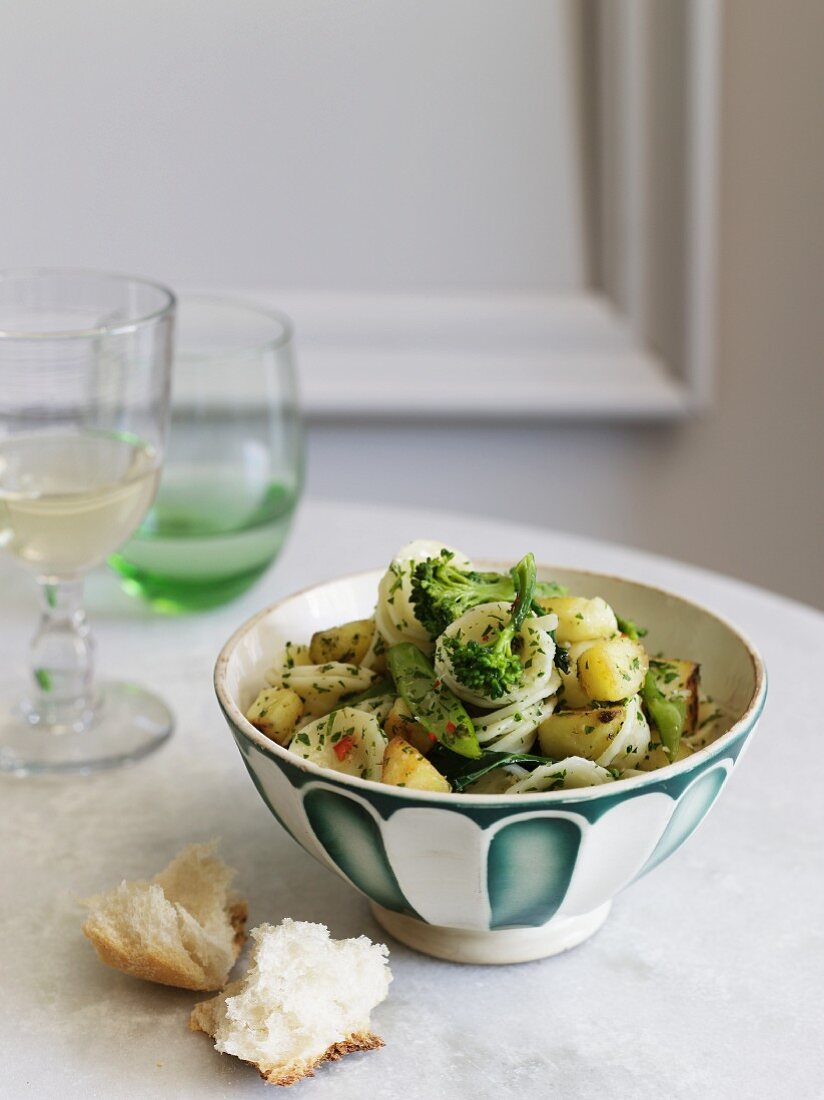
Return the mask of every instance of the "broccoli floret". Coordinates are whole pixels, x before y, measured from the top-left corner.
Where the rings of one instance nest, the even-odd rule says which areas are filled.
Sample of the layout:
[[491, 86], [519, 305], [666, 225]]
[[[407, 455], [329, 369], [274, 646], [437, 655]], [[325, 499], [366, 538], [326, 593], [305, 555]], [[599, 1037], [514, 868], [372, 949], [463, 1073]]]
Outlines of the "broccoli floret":
[[533, 554], [527, 554], [512, 571], [512, 580], [516, 595], [511, 610], [509, 623], [495, 631], [489, 642], [464, 641], [458, 636], [447, 638], [446, 643], [455, 677], [468, 688], [492, 699], [496, 699], [507, 693], [521, 681], [523, 674], [523, 664], [512, 646], [525, 618], [531, 611], [536, 582], [536, 569]]
[[[433, 638], [437, 637], [452, 623], [472, 607], [491, 602], [513, 601], [517, 594], [513, 575], [461, 569], [452, 562], [454, 554], [444, 548], [438, 557], [428, 559], [417, 564], [411, 574], [411, 599], [417, 618]], [[567, 589], [551, 581], [536, 584], [534, 595], [541, 598], [562, 595]]]

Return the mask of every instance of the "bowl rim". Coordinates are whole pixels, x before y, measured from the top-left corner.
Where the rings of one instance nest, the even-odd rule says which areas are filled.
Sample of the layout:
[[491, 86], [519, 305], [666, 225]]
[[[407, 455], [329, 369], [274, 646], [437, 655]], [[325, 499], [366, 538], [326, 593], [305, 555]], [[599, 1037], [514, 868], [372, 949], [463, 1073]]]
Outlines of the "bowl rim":
[[[266, 737], [247, 720], [225, 686], [229, 662], [241, 640], [261, 622], [286, 603], [328, 586], [373, 577], [378, 581], [386, 570], [377, 568], [349, 573], [310, 585], [284, 596], [247, 619], [234, 631], [219, 652], [214, 669], [213, 682], [219, 704], [226, 718], [265, 754], [278, 758], [318, 779], [330, 780], [355, 790], [378, 793], [411, 804], [423, 801], [450, 807], [532, 807], [593, 800], [615, 796], [617, 790], [635, 791], [687, 773], [717, 754], [746, 730], [753, 727], [766, 704], [767, 678], [764, 661], [748, 636], [725, 617], [699, 602], [666, 588], [628, 577], [556, 563], [550, 564], [538, 562], [538, 571], [562, 571], [634, 585], [687, 604], [718, 622], [733, 634], [743, 646], [752, 664], [755, 682], [753, 692], [744, 711], [724, 734], [683, 760], [648, 773], [623, 780], [618, 784], [606, 783], [595, 786], [530, 793], [527, 801], [504, 794], [476, 794], [412, 790], [344, 774], [303, 759]], [[473, 559], [473, 564], [486, 568], [510, 568], [514, 563], [499, 559]]]

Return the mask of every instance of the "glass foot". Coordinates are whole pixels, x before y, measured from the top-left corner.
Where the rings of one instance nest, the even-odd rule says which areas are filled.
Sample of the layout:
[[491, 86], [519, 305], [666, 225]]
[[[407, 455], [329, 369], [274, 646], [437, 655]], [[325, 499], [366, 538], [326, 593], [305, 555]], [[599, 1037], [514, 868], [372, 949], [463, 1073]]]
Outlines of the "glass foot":
[[160, 698], [135, 685], [117, 682], [97, 684], [98, 698], [91, 723], [83, 730], [55, 732], [50, 727], [30, 722], [22, 709], [0, 714], [0, 772], [21, 776], [53, 774], [86, 773], [116, 767], [136, 761], [160, 746], [173, 733], [174, 715]]

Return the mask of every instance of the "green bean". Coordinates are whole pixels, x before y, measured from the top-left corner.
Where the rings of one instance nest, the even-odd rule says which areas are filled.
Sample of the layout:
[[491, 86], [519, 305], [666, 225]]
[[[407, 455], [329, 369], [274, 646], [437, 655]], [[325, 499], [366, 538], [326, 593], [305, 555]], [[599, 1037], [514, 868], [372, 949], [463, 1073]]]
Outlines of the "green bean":
[[661, 741], [671, 760], [675, 760], [686, 721], [686, 701], [681, 698], [667, 698], [657, 683], [652, 668], [647, 673], [641, 691], [641, 695], [648, 715], [659, 733]]
[[472, 720], [461, 702], [437, 677], [431, 663], [417, 647], [410, 643], [402, 643], [388, 648], [387, 662], [399, 693], [419, 724], [447, 748], [459, 755], [474, 759], [480, 758], [481, 750]]

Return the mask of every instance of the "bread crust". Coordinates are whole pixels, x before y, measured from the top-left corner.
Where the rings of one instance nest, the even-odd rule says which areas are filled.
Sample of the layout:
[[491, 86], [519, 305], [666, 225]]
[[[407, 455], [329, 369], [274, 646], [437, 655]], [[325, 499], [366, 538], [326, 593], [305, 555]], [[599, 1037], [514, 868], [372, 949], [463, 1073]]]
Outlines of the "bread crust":
[[248, 917], [248, 905], [245, 898], [238, 896], [233, 896], [229, 901], [228, 918], [234, 932], [234, 957], [236, 961], [246, 941], [247, 937], [245, 928]]
[[[306, 1078], [313, 1077], [315, 1069], [325, 1061], [337, 1061], [349, 1053], [377, 1049], [385, 1045], [380, 1037], [368, 1031], [351, 1033], [342, 1040], [331, 1045], [317, 1057], [272, 1065], [267, 1065], [240, 1059], [253, 1066], [267, 1083], [283, 1087], [289, 1087]], [[221, 995], [196, 1005], [190, 1014], [189, 1027], [191, 1031], [202, 1032], [214, 1039], [216, 1026], [215, 1011], [218, 1005], [224, 998], [225, 991]]]
[[[202, 966], [192, 959], [181, 957], [179, 952], [164, 952], [154, 946], [146, 945], [139, 951], [108, 935], [92, 915], [83, 925], [83, 932], [93, 945], [102, 962], [131, 976], [169, 986], [203, 992], [219, 989], [225, 984], [228, 975], [211, 976], [206, 974]], [[234, 931], [233, 953], [235, 962], [246, 940], [245, 926], [248, 915], [248, 906], [245, 899], [235, 895], [230, 901], [227, 917]]]
[[314, 1070], [325, 1061], [336, 1061], [350, 1053], [380, 1048], [385, 1045], [381, 1037], [369, 1032], [354, 1032], [340, 1042], [333, 1044], [324, 1052], [315, 1059], [294, 1063], [288, 1066], [270, 1067], [257, 1066], [260, 1076], [268, 1083], [284, 1087], [288, 1087], [314, 1075]]
[[100, 960], [107, 965], [131, 976], [165, 985], [192, 990], [202, 990], [212, 988], [211, 983], [207, 983], [203, 969], [190, 960], [186, 966], [178, 956], [164, 955], [155, 949], [152, 953], [144, 951], [139, 954], [125, 948], [117, 941], [107, 937], [99, 927], [88, 921], [83, 927], [83, 932], [92, 943]]

